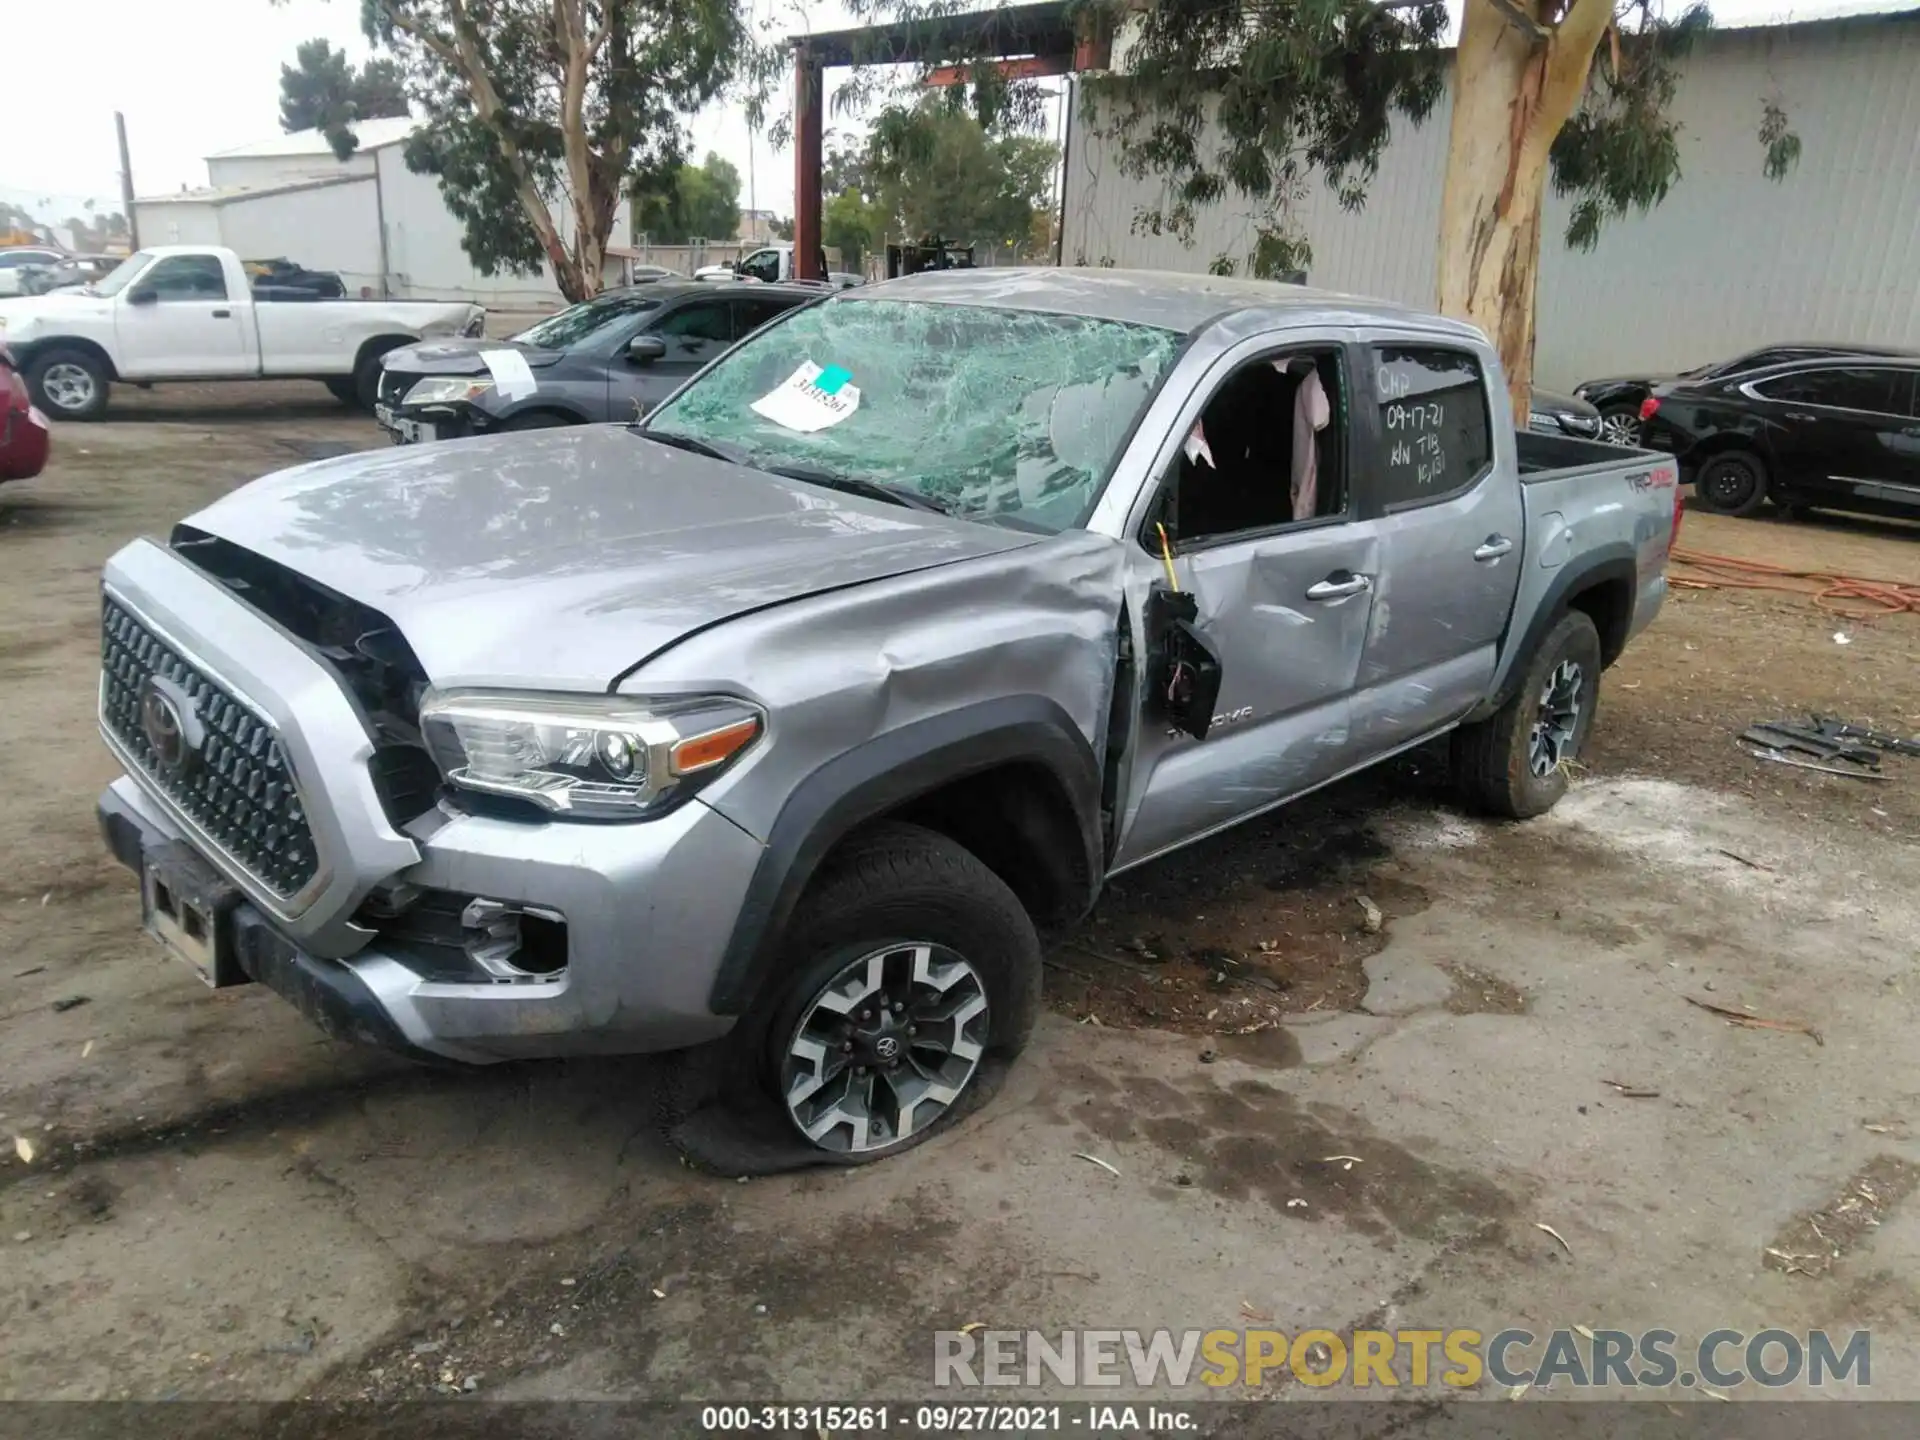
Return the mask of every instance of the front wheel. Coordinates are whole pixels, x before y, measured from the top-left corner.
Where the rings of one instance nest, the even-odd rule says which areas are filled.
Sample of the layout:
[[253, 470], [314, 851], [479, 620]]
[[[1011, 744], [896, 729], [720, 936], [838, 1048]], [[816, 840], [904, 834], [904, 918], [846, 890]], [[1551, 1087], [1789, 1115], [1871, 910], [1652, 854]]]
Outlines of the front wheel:
[[28, 367], [26, 377], [32, 397], [42, 410], [58, 420], [83, 421], [97, 419], [106, 410], [110, 383], [106, 367], [97, 357], [83, 350], [56, 349], [36, 357]]
[[1767, 469], [1758, 456], [1742, 451], [1734, 451], [1714, 456], [1700, 466], [1694, 482], [1695, 497], [1705, 509], [1713, 513], [1739, 517], [1750, 516], [1760, 509], [1767, 496]]
[[1569, 611], [1558, 620], [1540, 643], [1515, 694], [1489, 719], [1458, 728], [1452, 740], [1454, 777], [1468, 802], [1497, 815], [1524, 819], [1544, 813], [1560, 800], [1569, 786], [1568, 768], [1583, 748], [1594, 719], [1602, 664], [1601, 642], [1592, 620], [1583, 612]]
[[918, 1144], [961, 1115], [987, 1058], [1017, 1055], [1031, 1033], [1038, 1007], [1042, 958], [1034, 926], [1010, 888], [963, 846], [917, 825], [888, 824], [855, 841], [831, 862], [796, 914], [782, 961], [786, 981], [773, 1008], [764, 1057], [768, 1087], [801, 1137], [842, 1164], [870, 1161]]
[[1627, 448], [1638, 448], [1641, 442], [1641, 424], [1637, 407], [1619, 406], [1602, 410], [1600, 438], [1606, 443]]

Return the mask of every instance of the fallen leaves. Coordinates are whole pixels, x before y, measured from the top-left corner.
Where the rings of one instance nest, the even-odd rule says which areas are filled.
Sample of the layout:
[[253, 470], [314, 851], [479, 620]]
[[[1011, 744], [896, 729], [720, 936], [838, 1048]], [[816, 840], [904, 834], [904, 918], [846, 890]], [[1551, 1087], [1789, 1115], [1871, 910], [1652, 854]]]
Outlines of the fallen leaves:
[[1692, 996], [1681, 996], [1690, 1004], [1726, 1019], [1729, 1023], [1746, 1027], [1807, 1035], [1819, 1046], [1824, 1046], [1824, 1039], [1815, 1027], [1805, 1022], [1764, 1018], [1746, 1011], [1730, 1009]]
[[36, 1151], [32, 1141], [25, 1136], [15, 1135], [13, 1143], [15, 1153], [22, 1162], [28, 1164], [33, 1163]]
[[1534, 1227], [1550, 1236], [1562, 1246], [1569, 1256], [1574, 1255], [1571, 1246], [1559, 1232], [1551, 1226], [1542, 1222], [1535, 1222]]
[[1119, 1177], [1121, 1172], [1114, 1166], [1108, 1162], [1093, 1155], [1083, 1152], [1074, 1152], [1074, 1157], [1087, 1161], [1101, 1168], [1117, 1178]]

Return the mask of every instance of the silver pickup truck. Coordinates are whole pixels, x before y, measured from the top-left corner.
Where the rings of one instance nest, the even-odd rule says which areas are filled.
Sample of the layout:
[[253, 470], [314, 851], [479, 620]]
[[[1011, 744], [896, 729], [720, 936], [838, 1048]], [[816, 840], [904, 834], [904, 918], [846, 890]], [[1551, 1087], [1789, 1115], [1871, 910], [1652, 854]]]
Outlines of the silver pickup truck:
[[1017, 1053], [1037, 1016], [1042, 930], [1083, 917], [1109, 877], [1445, 734], [1466, 797], [1498, 815], [1529, 817], [1555, 804], [1593, 719], [1602, 672], [1661, 606], [1679, 496], [1671, 459], [1516, 430], [1496, 355], [1472, 327], [1346, 296], [1220, 278], [1054, 270], [938, 272], [847, 292], [779, 319], [692, 379], [640, 426], [607, 425], [343, 457], [268, 476], [112, 558], [104, 575], [101, 729], [126, 772], [99, 801], [108, 845], [141, 878], [146, 925], [214, 985], [262, 981], [331, 1032], [453, 1062], [726, 1045], [821, 1158], [846, 1162], [891, 1153], [950, 1120], [987, 1061]]

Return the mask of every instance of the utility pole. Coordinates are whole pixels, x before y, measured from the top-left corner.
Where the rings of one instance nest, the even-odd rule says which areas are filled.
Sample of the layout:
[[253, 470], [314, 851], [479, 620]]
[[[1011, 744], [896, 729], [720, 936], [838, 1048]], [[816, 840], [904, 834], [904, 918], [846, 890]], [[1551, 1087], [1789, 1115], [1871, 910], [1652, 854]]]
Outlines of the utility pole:
[[131, 167], [124, 113], [116, 111], [114, 116], [119, 150], [121, 191], [124, 215], [127, 224], [130, 252], [139, 250], [140, 246], [134, 202], [135, 192]]

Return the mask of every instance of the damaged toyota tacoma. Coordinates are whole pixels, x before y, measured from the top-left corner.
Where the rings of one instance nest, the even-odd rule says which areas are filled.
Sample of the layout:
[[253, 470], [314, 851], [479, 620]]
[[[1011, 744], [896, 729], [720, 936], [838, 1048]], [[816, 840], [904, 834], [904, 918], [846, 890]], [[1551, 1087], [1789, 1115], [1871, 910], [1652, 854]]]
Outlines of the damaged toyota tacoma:
[[1037, 1018], [1043, 931], [1082, 918], [1108, 879], [1407, 749], [1446, 735], [1465, 796], [1496, 815], [1531, 817], [1556, 803], [1592, 723], [1602, 674], [1661, 606], [1679, 496], [1672, 459], [1517, 429], [1496, 354], [1473, 327], [1347, 296], [1212, 277], [1048, 270], [935, 272], [845, 293], [777, 320], [693, 378], [641, 424], [595, 426], [342, 457], [267, 476], [111, 559], [104, 574], [100, 726], [124, 772], [99, 801], [107, 844], [140, 877], [146, 926], [214, 986], [262, 982], [332, 1033], [455, 1063], [719, 1045], [810, 1153], [843, 1163], [895, 1152], [956, 1117], [987, 1066], [1017, 1053]]

